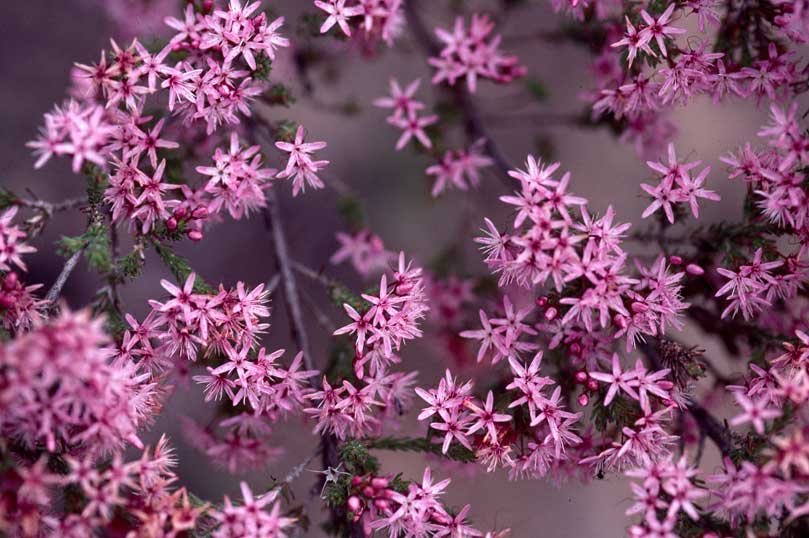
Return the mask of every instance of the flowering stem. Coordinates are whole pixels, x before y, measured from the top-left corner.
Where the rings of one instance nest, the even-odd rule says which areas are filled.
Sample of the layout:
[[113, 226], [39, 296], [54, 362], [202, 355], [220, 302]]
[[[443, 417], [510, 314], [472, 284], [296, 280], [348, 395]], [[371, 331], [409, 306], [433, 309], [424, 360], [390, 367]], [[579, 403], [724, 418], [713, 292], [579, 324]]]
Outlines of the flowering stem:
[[[695, 401], [690, 401], [685, 405], [688, 411], [694, 419], [703, 433], [713, 441], [723, 456], [729, 455], [731, 449], [729, 432], [723, 424], [707, 410]], [[659, 353], [655, 347], [646, 342], [641, 342], [638, 347], [647, 358], [656, 370], [660, 370], [664, 368]]]
[[[456, 104], [463, 114], [467, 134], [473, 139], [484, 139], [486, 149], [501, 173], [497, 176], [510, 188], [514, 187], [514, 182], [507, 173], [515, 168], [509, 163], [508, 158], [490, 135], [470, 94], [463, 85], [456, 85], [450, 88], [450, 92]], [[431, 56], [438, 56], [441, 49], [428, 30], [419, 13], [417, 0], [411, 0], [405, 3], [405, 9], [408, 25], [412, 29], [417, 41]]]

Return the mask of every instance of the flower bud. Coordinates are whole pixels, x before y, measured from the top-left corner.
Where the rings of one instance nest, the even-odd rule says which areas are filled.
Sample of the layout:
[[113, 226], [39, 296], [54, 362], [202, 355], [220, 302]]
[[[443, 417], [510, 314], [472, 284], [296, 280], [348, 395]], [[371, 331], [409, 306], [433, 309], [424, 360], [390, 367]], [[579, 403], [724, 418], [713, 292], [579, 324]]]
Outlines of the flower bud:
[[546, 310], [544, 314], [544, 318], [548, 321], [551, 321], [556, 318], [558, 312], [556, 308], [552, 307], [551, 307]]
[[3, 284], [4, 289], [9, 290], [14, 289], [17, 285], [19, 278], [16, 272], [11, 272], [6, 275]]
[[540, 308], [544, 308], [547, 305], [548, 301], [547, 297], [543, 296], [536, 299], [536, 306]]
[[389, 484], [389, 480], [385, 478], [381, 477], [376, 477], [371, 480], [371, 482], [372, 486], [378, 489], [383, 489], [387, 488]]
[[192, 230], [187, 233], [189, 239], [193, 241], [199, 241], [203, 238], [203, 234], [200, 231], [196, 230]]
[[188, 211], [186, 207], [179, 207], [174, 210], [173, 215], [176, 219], [181, 220], [186, 218], [188, 214]]
[[362, 490], [362, 495], [366, 497], [371, 498], [375, 496], [375, 492], [374, 488], [369, 485], [366, 485]]
[[178, 223], [177, 221], [173, 216], [166, 221], [166, 226], [169, 231], [175, 231], [178, 227]]
[[350, 511], [357, 513], [362, 509], [362, 503], [360, 499], [356, 496], [350, 496], [347, 502], [347, 505]]
[[621, 329], [626, 329], [626, 328], [628, 324], [627, 319], [624, 315], [616, 314], [613, 318], [613, 322]]
[[581, 371], [576, 372], [575, 377], [576, 382], [582, 384], [586, 383], [588, 379], [588, 375], [586, 371], [585, 370], [581, 370]]
[[199, 206], [195, 209], [194, 209], [191, 215], [191, 218], [196, 219], [206, 219], [209, 213], [208, 210], [205, 206]]
[[12, 307], [16, 303], [15, 299], [13, 295], [0, 293], [0, 308], [7, 309]]
[[579, 356], [582, 350], [580, 344], [574, 342], [574, 343], [570, 345], [570, 352], [574, 355]]
[[387, 500], [383, 499], [375, 499], [374, 502], [374, 506], [381, 511], [385, 512], [389, 509], [390, 505], [390, 504]]
[[363, 483], [363, 478], [360, 476], [356, 475], [352, 477], [351, 484], [352, 486], [357, 487]]
[[691, 275], [696, 276], [700, 276], [704, 274], [704, 269], [698, 265], [694, 264], [688, 264], [686, 267], [686, 272]]
[[587, 394], [583, 393], [578, 396], [577, 400], [580, 406], [586, 406], [589, 402], [589, 398]]
[[684, 262], [683, 261], [682, 257], [676, 255], [672, 255], [669, 259], [670, 263], [673, 265], [680, 265]]
[[587, 384], [587, 389], [590, 391], [596, 391], [598, 388], [598, 383], [595, 379], [590, 379]]

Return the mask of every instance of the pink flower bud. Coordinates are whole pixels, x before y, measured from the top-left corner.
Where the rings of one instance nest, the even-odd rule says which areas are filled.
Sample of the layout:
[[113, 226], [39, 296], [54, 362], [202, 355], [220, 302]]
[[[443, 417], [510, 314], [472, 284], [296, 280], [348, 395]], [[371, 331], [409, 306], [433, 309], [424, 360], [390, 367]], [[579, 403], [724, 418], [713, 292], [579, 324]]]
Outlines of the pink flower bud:
[[575, 378], [576, 382], [582, 384], [586, 383], [588, 379], [588, 375], [586, 371], [582, 370], [577, 372], [576, 371]]
[[19, 278], [16, 272], [11, 272], [6, 275], [3, 283], [3, 287], [7, 290], [13, 290], [17, 285]]
[[0, 294], [0, 308], [6, 309], [10, 308], [14, 305], [16, 301], [12, 295]]
[[196, 230], [192, 230], [187, 233], [189, 239], [193, 241], [199, 241], [203, 238], [203, 234], [200, 231]]
[[376, 477], [371, 480], [371, 482], [372, 486], [378, 489], [383, 489], [387, 488], [389, 484], [389, 480], [385, 478], [381, 477]]
[[370, 498], [374, 497], [376, 492], [375, 492], [374, 488], [369, 485], [366, 485], [362, 490], [363, 497], [364, 496]]
[[543, 296], [536, 299], [536, 306], [540, 308], [544, 308], [547, 305], [548, 301], [547, 297]]
[[209, 214], [208, 210], [205, 206], [200, 206], [193, 210], [190, 218], [197, 219], [206, 219]]
[[616, 314], [613, 318], [614, 323], [620, 328], [622, 329], [626, 329], [628, 322], [627, 324], [627, 319], [624, 315]]
[[174, 210], [173, 215], [176, 219], [181, 220], [186, 218], [188, 214], [188, 211], [186, 207], [179, 207]]
[[673, 265], [680, 265], [684, 262], [683, 261], [682, 257], [675, 255], [674, 255], [669, 258], [670, 263]]
[[381, 511], [384, 512], [388, 510], [390, 506], [390, 504], [387, 500], [381, 499], [375, 499], [374, 502], [374, 506]]
[[687, 273], [695, 276], [699, 276], [703, 275], [705, 271], [704, 270], [703, 268], [696, 264], [688, 264], [686, 267], [686, 271]]
[[352, 477], [351, 484], [352, 486], [357, 487], [363, 483], [363, 478], [360, 476], [354, 475], [356, 476]]
[[583, 393], [578, 396], [577, 400], [580, 406], [586, 406], [589, 402], [589, 398], [587, 394]]
[[166, 226], [169, 231], [173, 231], [177, 229], [178, 225], [177, 221], [173, 216], [166, 221]]
[[581, 348], [580, 344], [576, 343], [572, 343], [570, 347], [570, 350], [572, 354], [578, 356], [581, 352]]
[[360, 499], [356, 496], [350, 496], [347, 502], [347, 505], [350, 511], [357, 513], [362, 509], [362, 503]]
[[544, 318], [548, 321], [551, 321], [556, 318], [558, 312], [556, 308], [552, 307], [551, 307], [546, 310], [544, 314]]
[[587, 389], [590, 391], [596, 391], [598, 388], [598, 383], [595, 379], [590, 379], [587, 384]]

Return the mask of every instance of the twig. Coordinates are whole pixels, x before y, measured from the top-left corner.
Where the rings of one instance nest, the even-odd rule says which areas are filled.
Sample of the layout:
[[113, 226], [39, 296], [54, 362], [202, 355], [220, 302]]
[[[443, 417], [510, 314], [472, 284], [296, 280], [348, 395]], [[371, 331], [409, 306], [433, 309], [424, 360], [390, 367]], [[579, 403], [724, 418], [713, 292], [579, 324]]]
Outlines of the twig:
[[291, 469], [281, 482], [280, 482], [268, 492], [268, 494], [281, 489], [285, 486], [290, 484], [300, 476], [306, 468], [319, 454], [322, 448], [318, 445], [314, 451], [305, 459]]
[[54, 283], [47, 293], [45, 298], [48, 302], [53, 303], [57, 299], [70, 275], [75, 268], [84, 251], [87, 247], [86, 243], [68, 259], [59, 275]]
[[13, 203], [20, 206], [39, 210], [44, 212], [49, 215], [58, 212], [75, 208], [87, 203], [87, 199], [83, 197], [82, 198], [68, 199], [57, 203], [53, 203], [37, 199], [30, 199], [16, 198]]

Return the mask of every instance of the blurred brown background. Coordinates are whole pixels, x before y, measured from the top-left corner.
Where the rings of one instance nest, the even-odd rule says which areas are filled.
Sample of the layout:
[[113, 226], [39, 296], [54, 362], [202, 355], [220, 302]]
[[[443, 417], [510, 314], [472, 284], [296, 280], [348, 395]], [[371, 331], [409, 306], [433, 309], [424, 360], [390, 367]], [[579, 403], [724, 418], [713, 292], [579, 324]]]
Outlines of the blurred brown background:
[[[315, 77], [317, 103], [339, 103], [352, 99], [361, 105], [361, 114], [352, 118], [329, 112], [309, 99], [302, 99], [291, 110], [278, 112], [307, 126], [312, 139], [329, 141], [323, 157], [333, 161], [324, 178], [339, 177], [364, 201], [371, 226], [392, 250], [402, 250], [424, 262], [455, 240], [464, 244], [472, 272], [484, 271], [470, 237], [486, 214], [502, 224], [506, 212], [497, 199], [505, 188], [490, 174], [480, 189], [466, 196], [455, 192], [433, 201], [423, 171], [430, 163], [425, 156], [393, 149], [398, 132], [384, 123], [385, 113], [370, 106], [371, 99], [386, 94], [390, 75], [404, 82], [416, 77], [426, 79], [419, 96], [428, 101], [433, 92], [427, 83], [431, 74], [419, 49], [404, 35], [396, 51], [383, 50], [379, 57], [364, 60], [352, 51], [339, 58], [342, 71], [335, 81]], [[19, 193], [29, 190], [45, 200], [55, 201], [83, 194], [83, 180], [71, 174], [67, 161], [53, 161], [40, 171], [33, 171], [33, 161], [24, 143], [34, 137], [42, 115], [63, 98], [72, 62], [96, 62], [101, 48], [120, 30], [92, 0], [30, 0], [26, 2], [4, 2], [0, 26], [0, 163], [0, 184]], [[601, 212], [612, 203], [620, 220], [638, 224], [646, 201], [640, 197], [638, 183], [647, 178], [647, 169], [630, 145], [620, 144], [606, 132], [554, 126], [526, 119], [510, 124], [497, 118], [503, 114], [581, 111], [577, 95], [591, 84], [586, 50], [531, 40], [507, 42], [529, 68], [529, 76], [543, 80], [551, 94], [546, 104], [517, 108], [523, 97], [514, 98], [515, 89], [485, 85], [477, 98], [496, 136], [513, 162], [522, 162], [526, 154], [534, 151], [537, 134], [553, 136], [555, 155], [572, 174], [571, 190], [589, 199], [592, 210]], [[511, 527], [516, 537], [610, 537], [622, 535], [629, 522], [623, 515], [629, 490], [620, 478], [612, 477], [586, 485], [569, 483], [558, 488], [540, 481], [508, 482], [502, 472], [489, 475], [456, 473], [447, 498], [452, 505], [473, 504], [472, 516], [479, 529]], [[678, 153], [713, 166], [709, 186], [722, 194], [722, 202], [703, 206], [707, 223], [739, 214], [743, 188], [728, 181], [718, 157], [754, 136], [767, 114], [749, 103], [715, 106], [702, 98], [673, 116], [681, 131], [676, 140]], [[187, 414], [205, 422], [211, 411], [202, 406], [199, 390], [180, 388], [171, 399], [168, 410], [146, 437], [151, 440], [166, 431], [180, 454], [179, 475], [195, 494], [213, 500], [223, 492], [236, 494], [238, 479], [247, 479], [259, 489], [300, 461], [316, 443], [309, 426], [293, 421], [276, 429], [277, 445], [286, 447], [287, 455], [264, 471], [235, 477], [214, 469], [182, 440], [177, 415]], [[260, 215], [248, 221], [227, 222], [210, 231], [202, 245], [185, 244], [179, 249], [208, 281], [231, 284], [240, 279], [254, 286], [275, 274], [270, 242]], [[311, 266], [320, 268], [337, 246], [333, 235], [342, 226], [334, 205], [336, 194], [328, 188], [291, 199], [289, 184], [278, 188], [293, 256]], [[36, 244], [40, 251], [29, 258], [29, 281], [50, 285], [63, 265], [51, 246], [59, 236], [81, 234], [84, 221], [76, 213], [56, 215]], [[405, 366], [420, 370], [420, 385], [433, 385], [447, 362], [446, 352], [429, 337], [404, 349]], [[125, 309], [139, 317], [146, 313], [146, 299], [162, 295], [158, 280], [171, 275], [151, 256], [141, 279], [123, 289]], [[538, 0], [509, 19], [501, 29], [508, 37], [554, 26], [558, 20], [545, 0]], [[89, 302], [97, 284], [82, 262], [65, 289], [66, 300], [76, 308]], [[419, 478], [425, 461], [418, 456], [381, 454], [388, 470]], [[275, 310], [267, 347], [292, 349], [282, 307]], [[291, 22], [303, 8], [312, 10], [309, 0], [275, 1], [269, 4]], [[282, 51], [271, 77], [297, 87], [287, 51]], [[315, 351], [322, 356], [327, 349], [328, 335], [309, 317]], [[321, 290], [304, 282], [304, 292], [320, 303], [335, 322], [342, 323], [339, 312], [324, 303]], [[446, 26], [445, 1], [421, 2], [438, 8], [426, 18]], [[347, 267], [327, 268], [335, 276], [361, 286]], [[300, 478], [294, 489], [302, 499], [315, 476]], [[686, 339], [712, 350], [717, 346], [692, 334]], [[421, 431], [410, 416], [405, 430]], [[277, 154], [269, 153], [272, 164], [279, 165]]]

